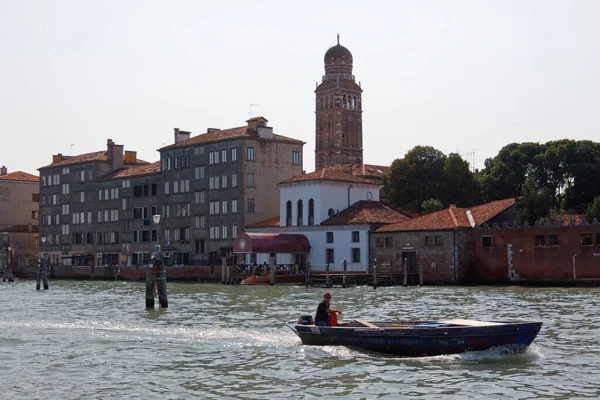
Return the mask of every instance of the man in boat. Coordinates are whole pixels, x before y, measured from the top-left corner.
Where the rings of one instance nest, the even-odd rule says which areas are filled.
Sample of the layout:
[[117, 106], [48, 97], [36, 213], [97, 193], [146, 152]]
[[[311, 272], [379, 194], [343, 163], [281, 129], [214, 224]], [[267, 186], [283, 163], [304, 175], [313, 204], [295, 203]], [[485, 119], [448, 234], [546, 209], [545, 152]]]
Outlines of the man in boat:
[[329, 321], [330, 315], [331, 313], [338, 314], [343, 313], [339, 310], [334, 309], [330, 307], [331, 298], [332, 296], [331, 292], [328, 291], [324, 293], [323, 300], [318, 306], [315, 318], [315, 325], [320, 326], [329, 326]]

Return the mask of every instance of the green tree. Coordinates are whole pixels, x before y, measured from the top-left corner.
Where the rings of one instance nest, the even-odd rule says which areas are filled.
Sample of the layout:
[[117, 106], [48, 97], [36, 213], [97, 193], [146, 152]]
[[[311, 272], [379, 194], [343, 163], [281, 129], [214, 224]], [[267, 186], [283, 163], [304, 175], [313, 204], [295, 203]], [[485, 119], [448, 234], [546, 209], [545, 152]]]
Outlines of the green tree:
[[441, 210], [444, 207], [442, 202], [438, 199], [435, 199], [431, 198], [426, 200], [425, 199], [421, 205], [422, 212], [426, 214], [437, 211]]
[[585, 216], [585, 221], [589, 223], [592, 223], [594, 219], [596, 219], [600, 222], [600, 196], [596, 196], [598, 197], [595, 197], [593, 203], [589, 204], [586, 211]]
[[550, 212], [552, 204], [552, 197], [546, 187], [540, 188], [536, 187], [536, 182], [532, 179], [528, 179], [523, 186], [522, 194], [516, 198], [516, 202], [518, 213], [518, 219], [520, 224], [524, 224], [526, 220], [531, 225], [543, 218], [547, 218]]

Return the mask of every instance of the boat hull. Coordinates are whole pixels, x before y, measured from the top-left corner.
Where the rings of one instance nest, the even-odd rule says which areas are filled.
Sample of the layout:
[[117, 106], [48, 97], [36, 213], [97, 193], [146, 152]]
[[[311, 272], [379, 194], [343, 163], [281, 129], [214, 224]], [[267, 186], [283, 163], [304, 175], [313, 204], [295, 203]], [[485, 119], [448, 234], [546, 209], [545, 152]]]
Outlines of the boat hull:
[[[413, 357], [441, 355], [483, 350], [498, 346], [502, 346], [511, 351], [517, 352], [524, 351], [536, 337], [542, 326], [541, 322], [506, 322], [484, 326], [466, 326], [447, 324], [433, 327], [419, 326], [424, 323], [408, 324], [403, 320], [396, 323], [382, 322], [372, 323], [379, 328], [356, 326], [352, 325], [332, 327], [320, 327], [312, 325], [296, 325], [294, 329], [304, 344], [309, 345], [339, 345], [398, 356], [409, 356]], [[402, 326], [409, 326], [397, 328], [393, 325]]]

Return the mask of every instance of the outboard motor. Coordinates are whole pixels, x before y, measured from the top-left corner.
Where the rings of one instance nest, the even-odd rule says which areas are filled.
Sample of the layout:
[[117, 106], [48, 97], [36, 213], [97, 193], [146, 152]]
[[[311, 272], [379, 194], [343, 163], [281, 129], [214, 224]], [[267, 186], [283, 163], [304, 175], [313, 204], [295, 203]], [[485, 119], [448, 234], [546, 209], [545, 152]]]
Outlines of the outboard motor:
[[310, 315], [305, 315], [300, 317], [299, 316], [298, 322], [297, 320], [298, 325], [314, 325], [314, 320], [312, 316]]

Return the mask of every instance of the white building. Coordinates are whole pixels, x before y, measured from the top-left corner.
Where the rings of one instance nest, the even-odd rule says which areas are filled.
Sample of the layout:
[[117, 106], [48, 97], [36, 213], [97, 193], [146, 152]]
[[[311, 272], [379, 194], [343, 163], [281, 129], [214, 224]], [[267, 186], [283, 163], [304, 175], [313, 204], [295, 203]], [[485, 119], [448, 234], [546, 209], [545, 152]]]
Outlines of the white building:
[[[379, 181], [349, 174], [341, 167], [329, 167], [283, 181], [279, 183], [280, 207], [280, 216], [247, 226], [245, 232], [250, 235], [244, 237], [245, 241], [252, 240], [252, 234], [271, 234], [269, 240], [266, 235], [261, 235], [261, 250], [268, 248], [275, 256], [275, 264], [299, 264], [310, 263], [311, 270], [316, 271], [325, 270], [328, 263], [331, 271], [341, 271], [346, 260], [348, 271], [365, 272], [369, 271], [369, 232], [386, 224], [409, 219], [405, 215], [379, 202], [379, 192], [382, 186]], [[290, 248], [284, 248], [281, 243], [290, 243], [283, 235], [305, 235], [311, 245], [309, 254], [289, 252]], [[269, 253], [247, 253], [245, 261], [249, 264], [269, 262]], [[234, 244], [234, 252], [243, 252], [237, 240]], [[270, 239], [272, 244], [264, 246]]]

